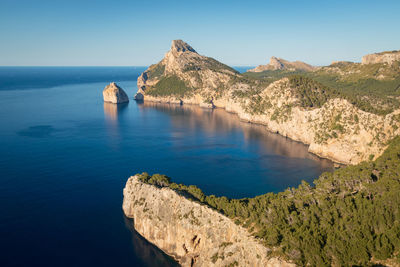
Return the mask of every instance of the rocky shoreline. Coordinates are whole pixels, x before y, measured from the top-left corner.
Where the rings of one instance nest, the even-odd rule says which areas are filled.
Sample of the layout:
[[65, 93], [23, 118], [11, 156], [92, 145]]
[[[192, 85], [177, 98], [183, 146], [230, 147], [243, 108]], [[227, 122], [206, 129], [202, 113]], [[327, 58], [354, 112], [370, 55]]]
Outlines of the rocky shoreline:
[[[198, 54], [192, 47], [180, 40], [174, 40], [171, 48], [162, 61], [149, 67], [137, 80], [138, 89], [136, 96], [136, 100], [182, 104], [193, 104], [208, 108], [223, 108], [229, 112], [237, 114], [240, 120], [263, 125], [270, 131], [303, 143], [309, 146], [309, 152], [341, 164], [352, 165], [368, 160], [376, 159], [385, 150], [387, 142], [400, 133], [400, 108], [386, 115], [379, 115], [361, 110], [346, 99], [338, 97], [329, 99], [320, 106], [305, 107], [300, 105], [301, 97], [289, 79], [285, 77], [266, 85], [259, 80], [247, 80], [233, 69], [213, 59]], [[175, 87], [180, 89], [179, 93], [174, 91]], [[257, 94], [250, 93], [257, 89]]]
[[[197, 105], [204, 108], [221, 108], [227, 112], [236, 114], [241, 121], [263, 125], [269, 131], [308, 145], [308, 151], [322, 158], [326, 158], [341, 164], [354, 165], [379, 158], [385, 150], [389, 141], [400, 134], [400, 110], [398, 106], [385, 113], [374, 112], [336, 92], [332, 92], [307, 78], [285, 77], [264, 84], [265, 80], [248, 79], [231, 68], [211, 58], [199, 55], [192, 47], [180, 40], [174, 40], [170, 50], [160, 62], [151, 66], [138, 78], [136, 99], [141, 101], [187, 105]], [[129, 179], [124, 190], [123, 210], [126, 216], [134, 219], [134, 227], [142, 236], [168, 254], [172, 256], [183, 266], [295, 266], [293, 264], [280, 258], [273, 257], [273, 251], [261, 244], [244, 229], [232, 220], [209, 207], [192, 200], [167, 187], [152, 185], [142, 182], [135, 176]], [[350, 197], [360, 189], [350, 188]], [[377, 176], [373, 173], [366, 176], [369, 180]], [[326, 185], [332, 190], [333, 182]], [[327, 71], [337, 71], [334, 66]], [[326, 191], [316, 190], [316, 195]], [[308, 193], [313, 189], [306, 187]], [[301, 207], [307, 209], [309, 205]], [[289, 190], [288, 195], [294, 192]], [[318, 205], [318, 200], [313, 205]]]
[[[368, 133], [368, 127], [367, 122], [375, 121], [375, 127], [374, 132], [379, 132], [388, 133], [388, 136], [394, 136], [400, 133], [392, 131], [393, 116], [400, 114], [400, 109], [384, 117], [361, 111], [343, 99], [334, 99], [319, 109], [307, 110], [296, 108], [292, 111], [292, 119], [283, 123], [270, 120], [268, 116], [258, 115], [251, 115], [244, 110], [241, 104], [231, 100], [221, 99], [214, 100], [212, 104], [204, 103], [204, 99], [199, 95], [190, 98], [160, 97], [145, 95], [143, 101], [163, 103], [197, 105], [204, 108], [221, 108], [230, 113], [236, 114], [241, 121], [258, 124], [265, 126], [268, 131], [276, 133], [309, 146], [309, 152], [314, 154], [319, 157], [328, 159], [336, 163], [347, 165], [352, 165], [368, 159], [370, 155], [377, 157], [382, 154], [387, 146], [370, 146], [366, 145], [373, 140], [373, 134]], [[345, 136], [341, 139], [333, 140], [327, 144], [318, 144], [313, 141], [314, 135], [311, 131], [317, 121], [323, 121], [323, 114], [330, 113], [331, 107], [335, 107], [335, 114], [342, 114], [350, 119], [354, 118], [356, 114], [359, 119], [359, 126], [354, 126], [350, 129], [356, 132], [351, 135]], [[365, 148], [363, 153], [357, 153], [361, 148]], [[364, 130], [365, 131], [355, 131], [357, 127]], [[349, 139], [355, 143], [349, 144]]]
[[124, 189], [123, 210], [126, 216], [133, 219], [134, 228], [142, 236], [179, 262], [183, 266], [263, 266], [270, 267], [274, 266], [291, 267], [295, 265], [282, 259], [270, 256], [271, 250], [260, 243], [242, 227], [236, 224], [230, 219], [205, 205], [193, 201], [167, 187], [159, 187], [141, 182], [137, 176], [132, 176], [128, 180]]

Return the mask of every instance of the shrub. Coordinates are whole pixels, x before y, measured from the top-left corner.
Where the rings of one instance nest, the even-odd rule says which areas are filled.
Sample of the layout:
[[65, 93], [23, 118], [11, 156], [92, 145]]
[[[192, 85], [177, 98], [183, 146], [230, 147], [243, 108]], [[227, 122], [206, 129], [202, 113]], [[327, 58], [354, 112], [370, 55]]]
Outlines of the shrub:
[[[323, 266], [338, 265], [343, 266], [362, 265], [369, 265], [372, 258], [383, 260], [388, 258], [392, 258], [400, 252], [400, 137], [396, 137], [391, 143], [383, 155], [374, 161], [364, 162], [354, 166], [343, 167], [331, 173], [324, 173], [314, 182], [315, 188], [303, 182], [297, 189], [292, 188], [278, 194], [270, 193], [252, 198], [236, 199], [229, 199], [225, 197], [205, 196], [200, 189], [194, 186], [178, 185], [163, 178], [162, 181], [168, 181], [170, 187], [177, 191], [209, 206], [219, 211], [245, 227], [253, 227], [250, 231], [253, 235], [261, 239], [265, 244], [276, 248], [275, 253], [294, 260], [298, 265]], [[150, 182], [161, 178], [153, 179], [147, 174], [142, 174], [143, 181]]]
[[186, 85], [185, 82], [178, 77], [174, 75], [169, 75], [171, 76], [165, 76], [160, 79], [156, 85], [148, 89], [146, 93], [150, 95], [157, 96], [169, 96], [171, 95], [181, 97], [193, 91], [194, 89]]

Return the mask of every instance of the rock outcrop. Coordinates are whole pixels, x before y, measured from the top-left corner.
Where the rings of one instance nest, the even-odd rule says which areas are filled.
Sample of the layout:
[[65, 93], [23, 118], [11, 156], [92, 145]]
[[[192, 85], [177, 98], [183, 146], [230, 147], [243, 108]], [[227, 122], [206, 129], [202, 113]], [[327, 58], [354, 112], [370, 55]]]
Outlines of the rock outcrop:
[[160, 62], [149, 67], [138, 79], [138, 90], [137, 95], [147, 101], [182, 104], [194, 104], [209, 108], [218, 107], [237, 114], [240, 119], [249, 122], [265, 125], [266, 129], [309, 145], [309, 151], [323, 157], [343, 164], [356, 164], [362, 161], [377, 157], [385, 150], [387, 141], [400, 134], [400, 110], [395, 110], [391, 113], [386, 115], [378, 115], [361, 110], [346, 100], [339, 97], [331, 99], [319, 107], [304, 107], [299, 104], [301, 100], [298, 92], [288, 78], [283, 78], [272, 83], [264, 84], [262, 80], [250, 80], [231, 68], [213, 59], [198, 54], [193, 48], [181, 41], [174, 41], [170, 50]]
[[400, 61], [400, 51], [386, 51], [388, 52], [383, 52], [379, 53], [369, 54], [362, 57], [362, 64], [373, 64], [382, 63], [393, 64], [393, 62], [398, 61]]
[[270, 250], [261, 244], [243, 228], [237, 225], [233, 221], [207, 206], [195, 202], [166, 187], [161, 188], [138, 181], [137, 175], [129, 178], [124, 189], [123, 210], [127, 217], [132, 218], [135, 230], [166, 253], [172, 256], [183, 266], [285, 266], [289, 267], [295, 265], [275, 257], [268, 257]]
[[[231, 76], [239, 73], [231, 68], [215, 60], [215, 59], [200, 55], [189, 45], [181, 40], [173, 40], [170, 51], [167, 52], [163, 60], [156, 64], [152, 65], [144, 72], [139, 76], [137, 81], [138, 91], [135, 98], [140, 100], [144, 97], [146, 89], [154, 86], [163, 78], [167, 76], [179, 76], [189, 81], [187, 86], [195, 88], [206, 88], [212, 90], [218, 85], [228, 82]], [[194, 72], [196, 76], [192, 76]]]
[[262, 72], [268, 70], [285, 70], [294, 71], [298, 70], [305, 71], [312, 71], [316, 68], [306, 63], [299, 61], [290, 62], [281, 58], [271, 57], [270, 59], [270, 63], [266, 65], [260, 65], [257, 67], [253, 69], [247, 70], [250, 72]]
[[115, 82], [112, 82], [104, 88], [103, 92], [103, 96], [104, 102], [108, 102], [116, 104], [129, 102], [129, 99], [127, 95], [123, 89], [118, 86]]

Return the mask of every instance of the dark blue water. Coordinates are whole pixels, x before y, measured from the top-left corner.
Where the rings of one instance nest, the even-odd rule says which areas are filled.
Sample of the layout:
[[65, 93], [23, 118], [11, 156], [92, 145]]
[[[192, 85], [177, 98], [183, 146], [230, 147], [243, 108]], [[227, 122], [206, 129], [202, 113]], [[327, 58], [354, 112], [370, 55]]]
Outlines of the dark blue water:
[[[332, 163], [309, 154], [306, 146], [268, 132], [261, 126], [239, 122], [236, 116], [219, 109], [209, 110], [196, 107], [146, 103], [138, 104], [133, 101], [125, 105], [104, 104], [101, 93], [106, 84], [116, 79], [132, 99], [136, 88], [136, 78], [144, 68], [46, 68], [3, 68], [0, 73], [0, 266], [168, 266], [173, 263], [168, 257], [140, 237], [131, 227], [131, 223], [124, 217], [121, 209], [123, 188], [128, 177], [138, 172], [163, 173], [173, 177], [175, 181], [199, 185], [206, 193], [234, 197], [253, 196], [271, 191], [277, 192], [299, 184], [303, 178], [310, 182], [322, 172], [332, 168]], [[78, 72], [80, 78], [73, 83], [65, 77], [75, 77]], [[96, 76], [95, 83], [88, 83]], [[51, 82], [46, 81], [47, 74]]]

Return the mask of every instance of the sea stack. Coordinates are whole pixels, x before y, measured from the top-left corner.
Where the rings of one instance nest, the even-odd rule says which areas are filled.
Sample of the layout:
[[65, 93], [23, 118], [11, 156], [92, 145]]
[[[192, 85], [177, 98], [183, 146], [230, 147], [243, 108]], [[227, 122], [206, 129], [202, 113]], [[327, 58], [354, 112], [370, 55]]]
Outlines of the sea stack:
[[115, 82], [112, 82], [104, 88], [103, 93], [104, 102], [108, 102], [116, 104], [129, 102], [129, 99], [127, 95], [123, 89], [118, 86]]

